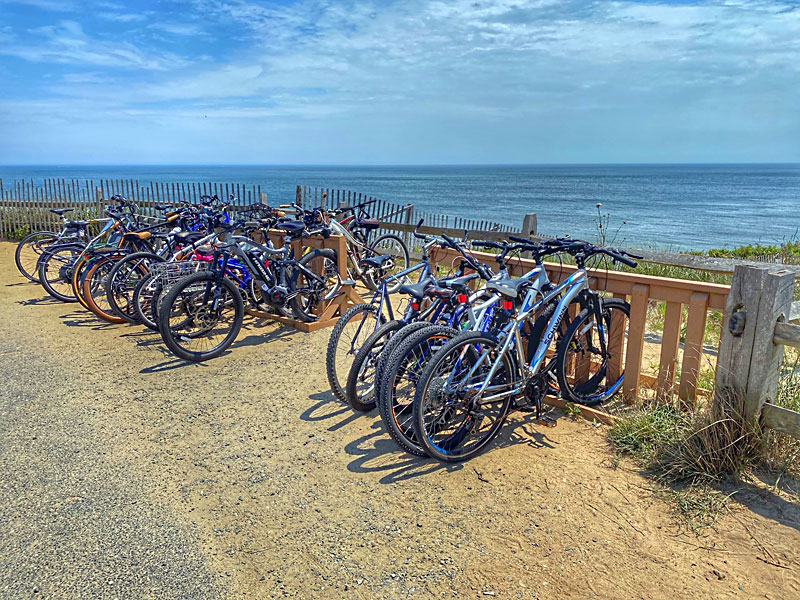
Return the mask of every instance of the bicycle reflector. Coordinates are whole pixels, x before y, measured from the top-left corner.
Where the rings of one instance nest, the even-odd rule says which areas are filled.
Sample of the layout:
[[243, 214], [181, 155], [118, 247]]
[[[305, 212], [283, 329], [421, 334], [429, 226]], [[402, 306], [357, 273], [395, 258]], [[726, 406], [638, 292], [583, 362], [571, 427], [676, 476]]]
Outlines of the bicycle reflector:
[[467, 302], [467, 298], [466, 294], [459, 294], [456, 298], [457, 302], [462, 304]]
[[420, 306], [419, 302], [415, 301], [413, 301], [412, 300], [411, 305], [412, 310], [419, 310]]
[[508, 300], [504, 300], [503, 303], [503, 309], [510, 311], [513, 310], [514, 306], [513, 301]]

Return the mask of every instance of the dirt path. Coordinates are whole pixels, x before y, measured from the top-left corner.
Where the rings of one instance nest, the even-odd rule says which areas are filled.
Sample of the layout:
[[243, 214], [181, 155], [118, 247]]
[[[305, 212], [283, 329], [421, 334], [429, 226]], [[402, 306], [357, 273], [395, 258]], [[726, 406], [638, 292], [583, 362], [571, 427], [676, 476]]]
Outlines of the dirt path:
[[432, 598], [800, 598], [800, 509], [788, 499], [752, 489], [740, 492], [731, 512], [701, 538], [679, 531], [667, 505], [655, 499], [647, 482], [626, 462], [615, 468], [602, 431], [587, 423], [561, 418], [556, 428], [540, 428], [514, 418], [490, 451], [468, 463], [447, 467], [401, 454], [382, 431], [377, 414], [360, 415], [331, 400], [322, 360], [329, 331], [307, 334], [251, 320], [230, 353], [203, 365], [186, 365], [165, 354], [159, 336], [135, 327], [104, 325], [75, 306], [48, 301], [40, 287], [23, 283], [13, 264], [12, 244], [0, 245], [0, 473], [0, 598], [274, 598]]

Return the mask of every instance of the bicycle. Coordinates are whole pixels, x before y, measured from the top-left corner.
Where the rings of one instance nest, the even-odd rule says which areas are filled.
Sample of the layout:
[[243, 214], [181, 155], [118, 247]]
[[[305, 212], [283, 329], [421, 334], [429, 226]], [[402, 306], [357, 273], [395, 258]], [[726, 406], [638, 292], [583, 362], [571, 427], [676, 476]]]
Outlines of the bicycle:
[[[433, 356], [420, 377], [413, 401], [413, 426], [415, 434], [428, 455], [444, 462], [464, 460], [478, 453], [497, 435], [514, 401], [522, 397], [522, 403], [539, 407], [547, 386], [540, 375], [546, 355], [570, 304], [576, 299], [584, 307], [568, 328], [557, 349], [557, 373], [562, 395], [569, 400], [595, 406], [618, 391], [625, 373], [609, 378], [609, 361], [618, 357], [612, 355], [607, 341], [611, 322], [626, 328], [629, 306], [621, 300], [605, 298], [589, 289], [585, 261], [588, 257], [600, 254], [632, 267], [637, 265], [624, 251], [602, 248], [586, 242], [570, 240], [556, 240], [548, 243], [574, 255], [578, 269], [548, 292], [535, 283], [507, 279], [486, 284], [506, 297], [513, 310], [510, 320], [495, 333], [471, 332], [460, 334], [448, 342]], [[555, 299], [557, 304], [531, 357], [526, 357], [520, 332], [535, 313]], [[568, 377], [565, 363], [570, 349], [590, 354], [580, 381]], [[599, 355], [599, 364], [590, 359]]]
[[[339, 290], [338, 270], [332, 283], [331, 277], [337, 263], [335, 250], [327, 249], [313, 249], [297, 260], [293, 255], [291, 244], [293, 238], [307, 232], [305, 222], [285, 221], [276, 225], [286, 232], [284, 247], [276, 249], [239, 235], [231, 235], [229, 240], [214, 243], [213, 255], [207, 269], [182, 278], [169, 288], [158, 311], [159, 329], [166, 345], [175, 355], [186, 360], [201, 361], [220, 356], [233, 342], [242, 326], [244, 304], [238, 287], [228, 274], [227, 266], [231, 257], [236, 256], [243, 263], [262, 291], [264, 301], [270, 305], [283, 308], [290, 307], [301, 320], [311, 320], [316, 318], [311, 312], [319, 302], [331, 300]], [[230, 232], [243, 224], [223, 227]], [[321, 262], [321, 268], [314, 269], [313, 261]]]

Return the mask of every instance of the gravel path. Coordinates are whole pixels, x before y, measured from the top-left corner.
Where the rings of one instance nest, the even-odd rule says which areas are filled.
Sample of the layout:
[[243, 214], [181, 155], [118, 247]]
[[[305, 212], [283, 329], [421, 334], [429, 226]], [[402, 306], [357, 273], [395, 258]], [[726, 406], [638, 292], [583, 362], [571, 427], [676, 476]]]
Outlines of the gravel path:
[[384, 433], [377, 414], [357, 414], [331, 399], [322, 363], [329, 330], [308, 334], [249, 319], [230, 353], [208, 363], [188, 366], [165, 353], [158, 335], [133, 327], [102, 324], [75, 306], [49, 301], [39, 286], [24, 283], [14, 269], [11, 244], [0, 245], [0, 598], [435, 598], [641, 598], [800, 597], [800, 514], [795, 503], [751, 490], [736, 495], [743, 503], [700, 540], [682, 530], [631, 464], [616, 468], [599, 427], [561, 417], [556, 428], [539, 428], [522, 418], [512, 418], [491, 450], [465, 464], [445, 466], [401, 454]]

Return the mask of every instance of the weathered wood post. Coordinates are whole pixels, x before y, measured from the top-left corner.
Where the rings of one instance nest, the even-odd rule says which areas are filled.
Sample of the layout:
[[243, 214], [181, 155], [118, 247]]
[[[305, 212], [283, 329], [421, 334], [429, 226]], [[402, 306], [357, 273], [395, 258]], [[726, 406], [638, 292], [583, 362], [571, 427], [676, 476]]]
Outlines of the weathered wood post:
[[765, 402], [776, 398], [783, 347], [773, 341], [776, 323], [789, 319], [793, 293], [794, 275], [791, 271], [771, 266], [736, 266], [724, 314], [715, 383], [715, 395], [714, 400], [716, 407], [722, 409], [734, 402], [734, 408], [740, 410], [746, 423], [755, 424], [758, 420]]
[[[414, 215], [414, 205], [410, 203], [405, 206], [405, 223], [409, 225], [414, 225], [413, 221]], [[406, 246], [410, 252], [413, 251], [413, 241], [411, 232], [405, 232], [404, 235], [403, 240]]]
[[104, 197], [103, 192], [102, 186], [96, 188], [97, 217], [100, 218], [104, 217], [105, 215], [103, 208]]
[[537, 235], [538, 226], [537, 217], [535, 213], [529, 213], [524, 216], [522, 225], [521, 234], [524, 237], [529, 237]]
[[259, 197], [260, 204], [261, 203], [265, 205], [268, 204], [268, 196], [266, 192], [260, 192]]

